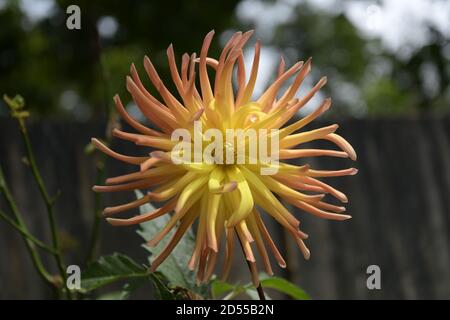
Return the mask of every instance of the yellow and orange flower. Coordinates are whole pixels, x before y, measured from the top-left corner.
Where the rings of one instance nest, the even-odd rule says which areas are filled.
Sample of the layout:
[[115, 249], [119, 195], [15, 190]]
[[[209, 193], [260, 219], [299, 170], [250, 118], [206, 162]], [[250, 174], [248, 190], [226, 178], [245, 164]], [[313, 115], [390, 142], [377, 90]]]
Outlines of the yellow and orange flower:
[[[286, 267], [286, 263], [263, 223], [262, 212], [272, 217], [290, 233], [307, 260], [311, 254], [303, 241], [309, 236], [299, 229], [299, 220], [282, 205], [281, 200], [316, 216], [327, 219], [338, 220], [349, 219], [344, 207], [324, 202], [323, 198], [327, 193], [346, 204], [347, 196], [317, 178], [357, 174], [354, 168], [335, 171], [313, 170], [308, 164], [298, 166], [282, 162], [275, 164], [277, 171], [274, 175], [260, 175], [260, 169], [268, 164], [257, 160], [257, 164], [219, 164], [202, 162], [174, 164], [171, 157], [172, 149], [177, 142], [171, 139], [171, 134], [175, 129], [184, 128], [192, 132], [194, 121], [201, 121], [204, 128], [229, 129], [279, 129], [279, 145], [278, 156], [280, 160], [325, 156], [356, 159], [355, 151], [345, 139], [335, 133], [339, 125], [332, 125], [313, 130], [295, 133], [326, 111], [331, 106], [331, 99], [327, 99], [313, 112], [289, 125], [285, 124], [327, 83], [324, 76], [303, 98], [297, 98], [296, 93], [311, 69], [311, 59], [297, 63], [287, 70], [282, 59], [277, 78], [257, 100], [252, 98], [257, 76], [260, 57], [260, 43], [256, 42], [252, 67], [247, 82], [243, 52], [243, 48], [253, 32], [235, 33], [226, 44], [218, 60], [207, 56], [214, 33], [212, 30], [205, 38], [199, 56], [183, 54], [179, 73], [172, 45], [168, 48], [167, 53], [172, 79], [177, 89], [179, 98], [175, 97], [163, 83], [149, 58], [145, 57], [144, 66], [148, 76], [161, 97], [161, 101], [154, 97], [143, 85], [133, 64], [127, 79], [127, 89], [141, 111], [159, 130], [151, 129], [134, 120], [126, 111], [117, 95], [113, 98], [118, 111], [125, 121], [140, 133], [128, 133], [114, 128], [113, 135], [121, 139], [133, 142], [137, 145], [157, 149], [145, 157], [126, 156], [113, 151], [96, 139], [92, 140], [94, 145], [109, 156], [129, 164], [141, 166], [138, 172], [107, 179], [105, 186], [94, 186], [96, 192], [110, 192], [140, 189], [151, 189], [145, 196], [133, 202], [105, 209], [104, 213], [109, 223], [115, 226], [124, 226], [138, 224], [171, 213], [169, 223], [147, 245], [156, 245], [173, 229], [177, 229], [165, 248], [151, 263], [151, 270], [155, 270], [169, 255], [185, 233], [197, 219], [196, 242], [188, 267], [192, 270], [196, 269], [198, 282], [209, 280], [214, 271], [220, 247], [224, 247], [225, 255], [223, 273], [226, 277], [230, 269], [236, 235], [241, 244], [246, 258], [251, 267], [253, 280], [256, 286], [258, 282], [254, 248], [258, 252], [265, 270], [269, 274], [273, 274], [267, 248], [271, 251], [279, 266]], [[115, 214], [138, 207], [146, 202], [161, 202], [162, 206], [152, 212], [126, 219], [114, 218]], [[319, 139], [332, 141], [341, 150], [303, 149], [296, 146]], [[278, 96], [280, 89], [292, 77], [292, 82], [283, 94]], [[211, 83], [208, 73], [208, 67], [215, 72], [215, 79]], [[196, 76], [198, 72], [200, 91], [196, 88]]]

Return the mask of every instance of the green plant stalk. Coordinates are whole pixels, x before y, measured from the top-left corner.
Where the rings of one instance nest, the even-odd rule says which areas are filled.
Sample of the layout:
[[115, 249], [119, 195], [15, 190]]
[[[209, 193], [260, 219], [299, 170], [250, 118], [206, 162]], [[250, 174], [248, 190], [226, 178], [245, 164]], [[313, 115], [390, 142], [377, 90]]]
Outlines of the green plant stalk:
[[[101, 75], [104, 85], [104, 94], [105, 112], [107, 121], [106, 130], [106, 142], [110, 143], [112, 139], [110, 131], [110, 126], [113, 121], [113, 113], [111, 109], [109, 101], [111, 93], [110, 81], [110, 75], [105, 65], [105, 61], [101, 52], [100, 38], [97, 30], [95, 36], [96, 37], [98, 60]], [[102, 193], [96, 193], [94, 201], [94, 216], [87, 255], [85, 260], [86, 264], [92, 262], [95, 256], [98, 245], [98, 242], [100, 238], [100, 223], [102, 219]], [[97, 165], [96, 185], [98, 185], [102, 183], [105, 178], [105, 165], [107, 157], [102, 153], [99, 158]]]
[[[54, 280], [50, 274], [47, 271], [44, 266], [33, 242], [25, 237], [23, 237], [27, 250], [31, 257], [34, 266], [45, 283], [47, 283], [52, 289], [56, 289]], [[8, 187], [5, 180], [2, 168], [0, 167], [0, 190], [4, 197], [19, 226], [28, 233], [28, 231], [25, 225], [24, 221]]]
[[18, 232], [23, 236], [29, 240], [38, 247], [48, 252], [48, 253], [55, 254], [56, 252], [55, 250], [38, 239], [31, 234], [20, 225], [18, 224], [4, 212], [0, 210], [0, 218], [1, 218], [11, 226]]
[[23, 118], [18, 118], [19, 125], [21, 134], [25, 144], [27, 154], [27, 158], [34, 178], [37, 184], [42, 197], [43, 197], [47, 211], [48, 219], [50, 227], [52, 240], [52, 244], [55, 251], [54, 255], [56, 262], [60, 275], [64, 282], [64, 287], [66, 283], [67, 277], [64, 266], [61, 250], [57, 233], [56, 226], [53, 209], [54, 199], [51, 199], [44, 185], [43, 180], [39, 171], [37, 167], [31, 144], [29, 138], [26, 126]]
[[[100, 224], [102, 217], [102, 212], [101, 208], [102, 202], [102, 197], [101, 193], [96, 193], [94, 200], [94, 221], [92, 227], [89, 243], [88, 252], [86, 258], [86, 265], [93, 261], [97, 248], [100, 235]], [[99, 156], [101, 157], [97, 165], [97, 169], [96, 184], [101, 184], [105, 177], [105, 167], [104, 163], [106, 159], [103, 153]]]

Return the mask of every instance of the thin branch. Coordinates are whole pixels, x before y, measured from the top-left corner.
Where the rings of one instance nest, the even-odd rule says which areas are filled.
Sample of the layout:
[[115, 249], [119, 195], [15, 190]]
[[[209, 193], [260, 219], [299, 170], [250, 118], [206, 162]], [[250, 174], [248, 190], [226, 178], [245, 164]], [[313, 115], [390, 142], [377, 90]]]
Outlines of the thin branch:
[[[102, 193], [96, 193], [94, 199], [94, 221], [92, 226], [90, 239], [89, 242], [88, 252], [86, 258], [86, 264], [90, 263], [94, 259], [95, 255], [98, 245], [98, 241], [100, 237], [100, 224], [102, 217], [102, 208], [101, 210], [102, 202]], [[104, 179], [105, 175], [105, 171], [104, 164], [106, 157], [102, 154], [100, 154], [101, 159], [97, 165], [97, 172], [96, 183], [97, 185], [102, 183]]]
[[[55, 284], [54, 278], [48, 273], [44, 266], [33, 242], [25, 237], [23, 239], [25, 243], [27, 250], [31, 257], [33, 264], [44, 282], [48, 284], [52, 289], [56, 289]], [[24, 221], [8, 187], [5, 180], [2, 168], [0, 165], [0, 191], [3, 195], [8, 205], [16, 220], [18, 225], [20, 225], [22, 229], [28, 231], [25, 225]]]
[[[111, 133], [111, 125], [114, 121], [114, 113], [111, 107], [110, 99], [111, 95], [110, 75], [103, 59], [102, 52], [101, 40], [97, 29], [94, 24], [94, 37], [96, 45], [96, 57], [98, 61], [100, 72], [104, 86], [104, 108], [107, 122], [106, 127], [106, 132], [105, 134], [107, 143], [111, 142], [112, 138]], [[103, 217], [102, 212], [102, 193], [96, 193], [94, 200], [94, 220], [92, 226], [87, 256], [86, 257], [86, 265], [94, 259], [97, 249], [100, 236], [100, 229], [101, 221]], [[105, 154], [102, 153], [98, 159], [97, 165], [96, 184], [101, 184], [105, 178], [105, 167], [107, 158]]]
[[18, 224], [4, 212], [0, 210], [0, 218], [1, 218], [11, 226], [18, 232], [26, 238], [32, 242], [38, 247], [52, 254], [55, 254], [56, 252], [55, 250], [38, 239], [31, 234], [20, 225]]
[[48, 219], [50, 227], [52, 240], [52, 244], [55, 250], [56, 251], [54, 255], [59, 272], [63, 280], [65, 285], [67, 277], [64, 266], [61, 250], [59, 243], [54, 215], [53, 204], [53, 199], [49, 195], [43, 182], [41, 175], [37, 166], [31, 144], [29, 138], [26, 126], [23, 118], [18, 118], [19, 125], [20, 129], [25, 145], [27, 154], [27, 158], [29, 162], [32, 173], [45, 204], [47, 211]]

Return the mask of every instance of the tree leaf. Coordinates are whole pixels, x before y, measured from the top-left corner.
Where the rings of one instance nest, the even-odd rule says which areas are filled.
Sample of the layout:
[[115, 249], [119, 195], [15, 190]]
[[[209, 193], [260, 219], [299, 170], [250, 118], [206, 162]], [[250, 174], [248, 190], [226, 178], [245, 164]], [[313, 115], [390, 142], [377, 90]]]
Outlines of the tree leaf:
[[[221, 296], [227, 294], [223, 299], [229, 300], [233, 299], [243, 293], [253, 300], [260, 300], [256, 289], [252, 283], [244, 284], [246, 285], [236, 284], [232, 284], [216, 279], [211, 283], [211, 290], [213, 298], [216, 299]], [[269, 289], [273, 289], [290, 296], [294, 299], [303, 300], [309, 300], [310, 298], [308, 294], [300, 288], [287, 280], [279, 277], [271, 277], [262, 272], [259, 276], [261, 285], [265, 288]], [[270, 296], [265, 292], [266, 299], [271, 300]]]
[[[188, 230], [173, 251], [162, 264], [158, 267], [158, 271], [168, 280], [170, 286], [177, 287], [184, 287], [196, 293], [204, 296], [206, 292], [206, 286], [197, 286], [194, 272], [188, 269], [187, 265], [195, 245], [195, 239], [192, 230]], [[141, 224], [138, 233], [146, 242], [153, 238], [156, 234], [162, 230], [170, 219], [170, 215], [165, 215], [153, 220]], [[144, 244], [144, 248], [152, 254], [149, 258], [150, 262], [155, 257], [164, 249], [174, 232], [173, 229], [156, 247], [150, 247]], [[147, 213], [156, 209], [151, 204], [147, 203], [140, 207], [141, 214]], [[136, 195], [138, 199], [143, 196], [141, 192], [137, 190]]]
[[119, 291], [109, 292], [98, 297], [97, 296], [97, 300], [125, 300], [129, 298], [131, 292], [123, 288], [123, 289]]
[[217, 299], [219, 297], [231, 291], [234, 291], [236, 286], [224, 281], [217, 279], [215, 279], [211, 284], [211, 292], [213, 299]]
[[276, 290], [285, 294], [295, 299], [300, 300], [311, 300], [310, 296], [302, 289], [285, 279], [278, 277], [268, 277], [260, 280], [260, 281], [263, 288], [270, 288]]
[[138, 264], [128, 257], [121, 254], [115, 253], [112, 255], [100, 257], [98, 261], [93, 262], [84, 273], [81, 282], [82, 292], [88, 292], [123, 279], [136, 278], [142, 277], [141, 278], [149, 277], [146, 268]]
[[138, 264], [130, 258], [117, 252], [112, 255], [99, 257], [99, 260], [89, 265], [87, 270], [83, 275], [81, 282], [81, 292], [86, 293], [121, 280], [128, 280], [129, 282], [125, 284], [122, 290], [101, 296], [100, 299], [122, 300], [128, 298], [133, 291], [142, 285], [146, 281], [151, 281], [155, 288], [158, 298], [168, 300], [176, 299], [174, 295], [167, 287], [164, 282], [157, 273], [149, 274], [146, 267]]
[[[126, 283], [121, 290], [106, 293], [101, 295], [97, 297], [97, 300], [125, 300], [129, 299], [132, 293], [139, 288], [144, 285], [146, 281], [143, 281], [143, 278], [133, 278], [130, 283]], [[156, 293], [158, 294], [158, 290]], [[153, 285], [155, 286], [154, 282]]]

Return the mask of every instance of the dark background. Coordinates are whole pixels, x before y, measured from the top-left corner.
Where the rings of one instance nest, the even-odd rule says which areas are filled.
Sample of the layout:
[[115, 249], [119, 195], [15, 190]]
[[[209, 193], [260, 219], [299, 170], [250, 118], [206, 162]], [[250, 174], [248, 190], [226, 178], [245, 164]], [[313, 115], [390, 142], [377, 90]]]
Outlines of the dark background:
[[[144, 80], [142, 61], [145, 54], [151, 58], [162, 78], [171, 87], [165, 49], [173, 42], [177, 59], [185, 52], [199, 52], [203, 37], [213, 28], [216, 32], [210, 55], [218, 56], [222, 45], [234, 31], [255, 29], [254, 41], [260, 37], [264, 48], [257, 88], [261, 92], [267, 82], [274, 79], [278, 57], [283, 54], [288, 65], [313, 56], [313, 71], [304, 91], [324, 75], [328, 75], [328, 83], [320, 97], [332, 96], [334, 105], [323, 120], [340, 122], [340, 133], [354, 145], [359, 157], [355, 166], [360, 170], [357, 176], [333, 180], [332, 184], [347, 194], [350, 200], [348, 210], [354, 219], [344, 222], [320, 221], [301, 212], [297, 212], [309, 237], [312, 260], [305, 262], [299, 252], [274, 223], [271, 227], [288, 258], [289, 270], [277, 270], [277, 274], [296, 282], [315, 298], [350, 299], [394, 298], [401, 299], [429, 298], [450, 299], [450, 199], [450, 123], [448, 117], [450, 109], [450, 3], [446, 1], [421, 0], [409, 1], [256, 0], [228, 1], [106, 1], [2, 0], [0, 4], [0, 93], [9, 95], [22, 94], [31, 113], [30, 136], [46, 183], [53, 194], [58, 189], [63, 193], [57, 203], [57, 219], [61, 227], [67, 262], [80, 264], [86, 250], [95, 209], [95, 200], [91, 188], [95, 181], [97, 156], [84, 152], [91, 136], [104, 137], [113, 94], [119, 93], [130, 112], [139, 117], [125, 89], [125, 80], [130, 64], [134, 61]], [[3, 100], [0, 104], [0, 163], [31, 230], [41, 238], [48, 239], [45, 210], [28, 170], [22, 161], [24, 151], [15, 122], [9, 118]], [[35, 274], [19, 236], [0, 220], [0, 298], [45, 298], [50, 296]], [[102, 221], [99, 253], [124, 252], [144, 264], [146, 257], [134, 228], [114, 228]], [[366, 267], [372, 264], [380, 265], [382, 275], [382, 290], [369, 291], [366, 287]], [[81, 7], [81, 30], [67, 30], [65, 7], [75, 3]], [[324, 169], [354, 165], [345, 160], [311, 159], [313, 166]], [[108, 177], [133, 170], [109, 160], [105, 167]], [[133, 196], [113, 194], [100, 199], [102, 206], [123, 202]], [[124, 154], [136, 154], [141, 150], [117, 141], [113, 146]], [[248, 275], [237, 265], [232, 280], [248, 281]], [[321, 100], [313, 100], [308, 106], [316, 107]], [[249, 44], [247, 54], [251, 57], [254, 51]], [[7, 209], [1, 198], [0, 209]]]

